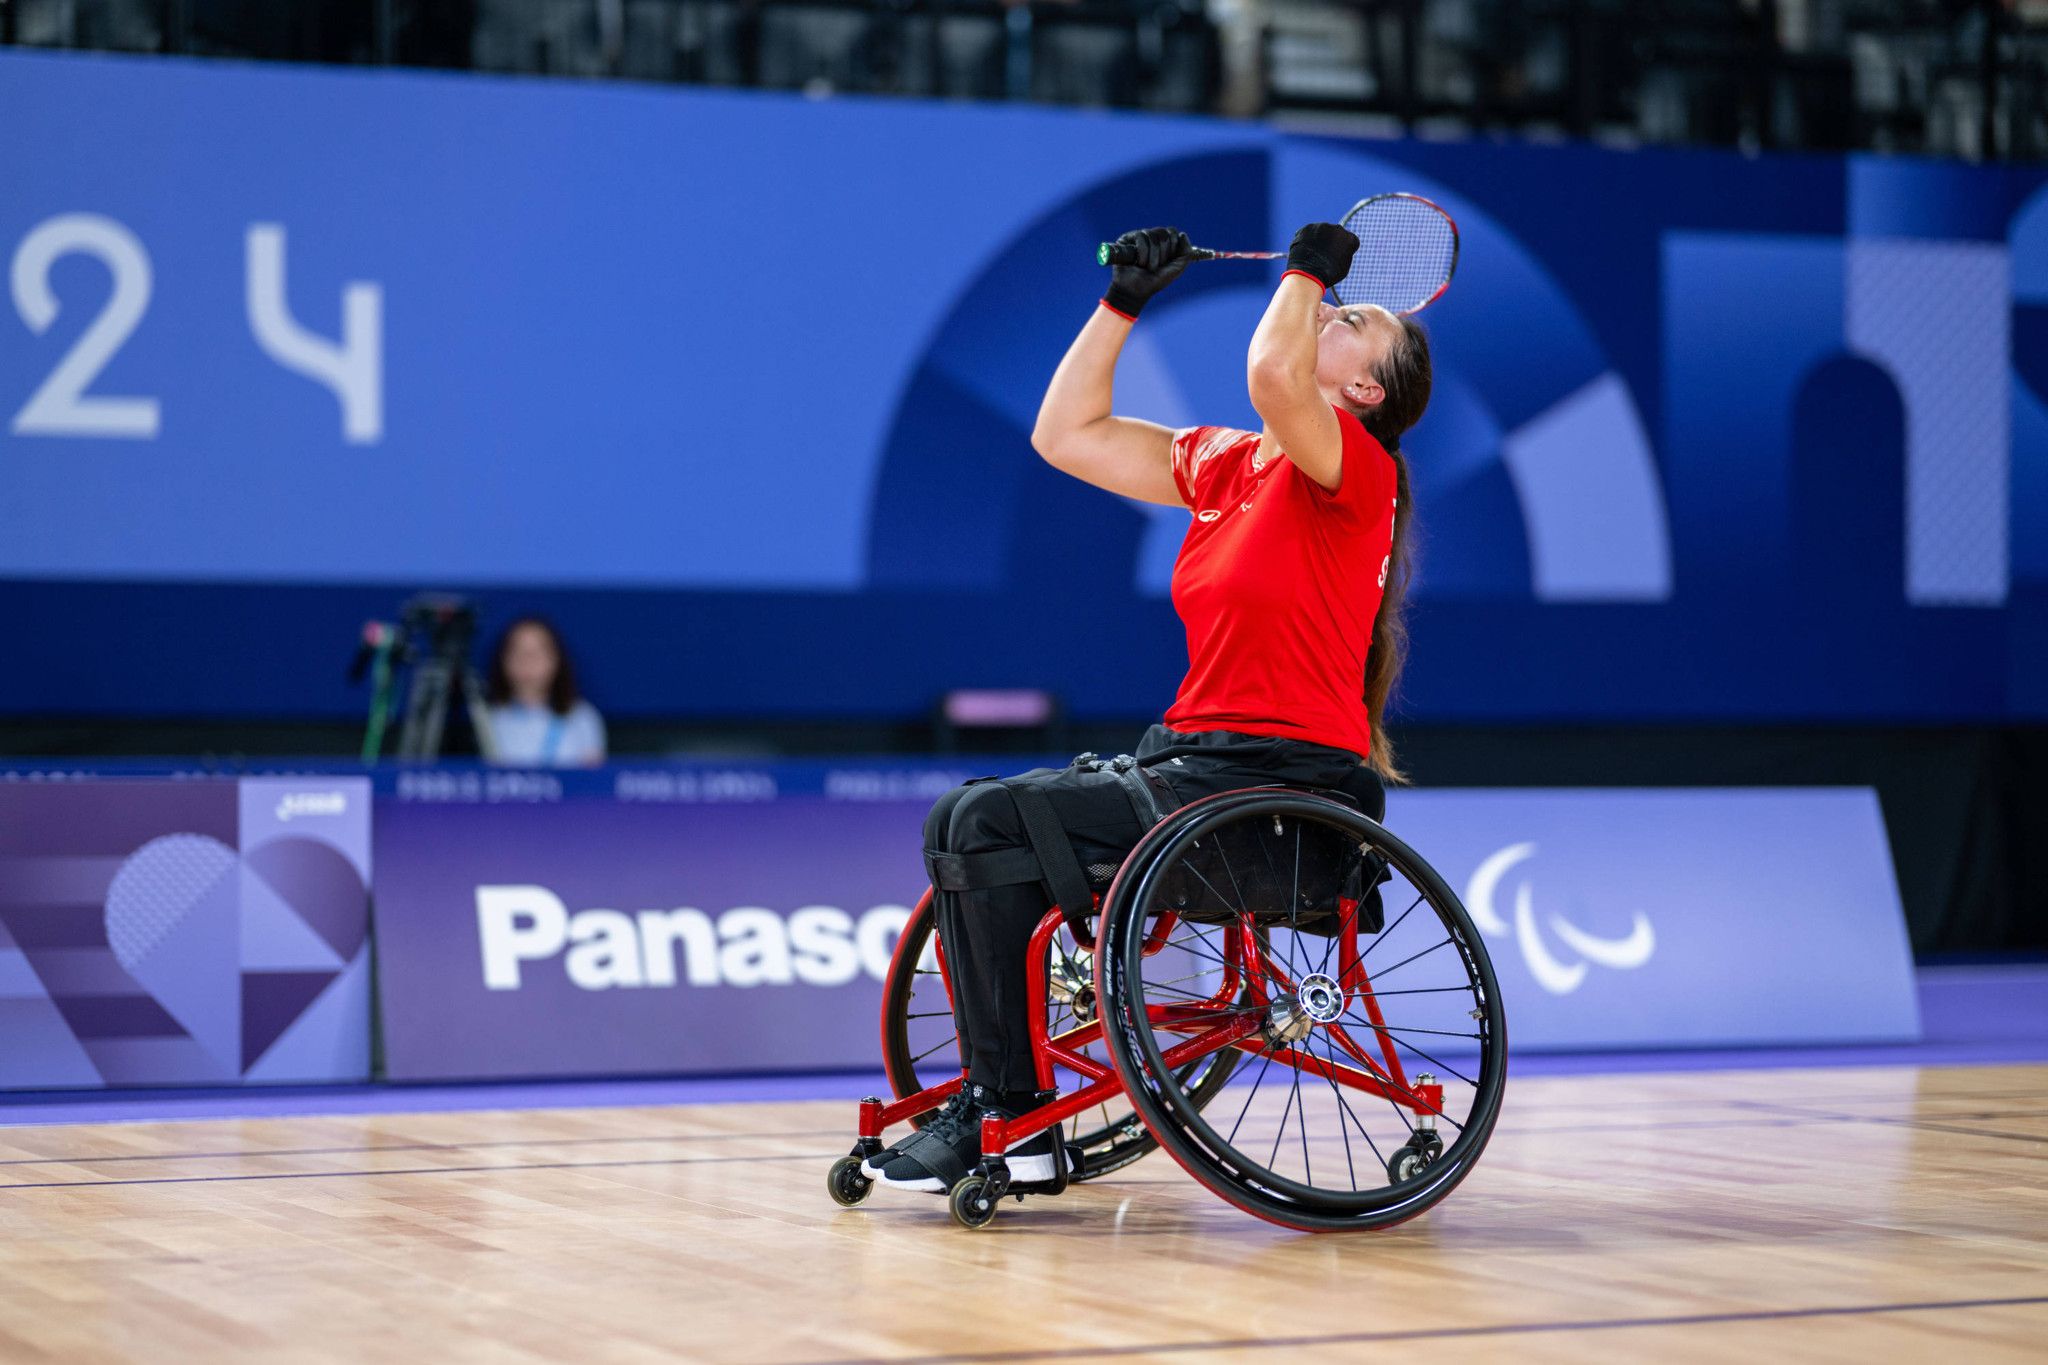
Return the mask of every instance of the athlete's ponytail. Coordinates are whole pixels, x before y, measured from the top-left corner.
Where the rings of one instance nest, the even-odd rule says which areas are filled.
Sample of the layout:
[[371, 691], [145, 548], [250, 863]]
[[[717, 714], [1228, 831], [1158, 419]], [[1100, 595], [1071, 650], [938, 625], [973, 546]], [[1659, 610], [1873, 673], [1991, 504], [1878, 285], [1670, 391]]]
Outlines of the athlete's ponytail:
[[1374, 377], [1385, 391], [1383, 402], [1358, 412], [1361, 422], [1389, 452], [1396, 470], [1396, 501], [1394, 526], [1379, 609], [1373, 626], [1362, 694], [1369, 713], [1371, 750], [1367, 763], [1387, 782], [1406, 782], [1385, 727], [1385, 710], [1405, 662], [1409, 640], [1404, 617], [1405, 598], [1413, 573], [1413, 509], [1407, 460], [1399, 448], [1400, 438], [1422, 416], [1431, 395], [1433, 372], [1427, 335], [1413, 318], [1394, 318], [1400, 330]]

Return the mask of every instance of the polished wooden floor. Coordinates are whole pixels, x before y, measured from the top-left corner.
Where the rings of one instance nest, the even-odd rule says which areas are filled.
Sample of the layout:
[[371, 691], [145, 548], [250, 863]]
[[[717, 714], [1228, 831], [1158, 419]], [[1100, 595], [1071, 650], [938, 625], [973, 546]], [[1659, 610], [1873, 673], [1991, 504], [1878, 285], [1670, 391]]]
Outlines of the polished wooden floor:
[[1500, 1129], [1476, 1174], [1430, 1215], [1386, 1233], [1307, 1237], [1260, 1223], [1213, 1198], [1161, 1156], [1060, 1198], [1007, 1204], [990, 1230], [957, 1229], [935, 1198], [881, 1193], [855, 1211], [828, 1202], [822, 1173], [849, 1140], [850, 1105], [780, 1104], [0, 1128], [0, 1360], [802, 1361], [844, 1359], [1438, 1360], [1987, 1362], [2048, 1360], [2048, 1067], [1767, 1071], [1515, 1080]]

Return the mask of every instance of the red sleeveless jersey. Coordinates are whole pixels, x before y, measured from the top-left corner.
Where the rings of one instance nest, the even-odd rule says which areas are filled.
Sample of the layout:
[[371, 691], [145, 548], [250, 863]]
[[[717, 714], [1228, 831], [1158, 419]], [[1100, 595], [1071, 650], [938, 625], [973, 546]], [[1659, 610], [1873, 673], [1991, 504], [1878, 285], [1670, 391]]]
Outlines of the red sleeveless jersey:
[[1354, 416], [1335, 408], [1342, 433], [1342, 476], [1338, 493], [1329, 493], [1279, 453], [1260, 463], [1258, 432], [1199, 426], [1175, 434], [1171, 467], [1182, 498], [1195, 513], [1173, 569], [1172, 598], [1186, 629], [1190, 666], [1164, 722], [1179, 731], [1223, 730], [1303, 740], [1368, 756], [1371, 719], [1361, 696], [1367, 656], [1390, 557], [1396, 496], [1393, 458]]

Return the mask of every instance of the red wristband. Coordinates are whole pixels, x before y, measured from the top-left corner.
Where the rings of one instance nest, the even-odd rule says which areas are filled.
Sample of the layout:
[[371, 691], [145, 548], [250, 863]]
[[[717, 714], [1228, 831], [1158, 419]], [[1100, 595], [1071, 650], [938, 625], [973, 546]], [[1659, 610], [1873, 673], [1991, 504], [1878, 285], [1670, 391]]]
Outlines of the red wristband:
[[1283, 280], [1290, 276], [1298, 275], [1308, 279], [1315, 283], [1319, 291], [1327, 291], [1329, 287], [1318, 277], [1305, 269], [1295, 268], [1283, 272]]
[[1127, 322], [1135, 324], [1136, 318], [1133, 314], [1127, 313], [1110, 304], [1106, 298], [1099, 301], [1101, 306]]

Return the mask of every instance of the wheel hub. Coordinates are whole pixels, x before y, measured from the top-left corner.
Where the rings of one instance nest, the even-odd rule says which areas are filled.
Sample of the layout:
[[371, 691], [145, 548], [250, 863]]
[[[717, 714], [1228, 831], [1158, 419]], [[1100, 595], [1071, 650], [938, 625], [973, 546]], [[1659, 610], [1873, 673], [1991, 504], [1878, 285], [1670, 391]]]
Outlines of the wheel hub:
[[1089, 954], [1084, 950], [1069, 958], [1058, 958], [1051, 963], [1047, 981], [1050, 1000], [1069, 1009], [1079, 1023], [1090, 1023], [1094, 1017], [1094, 996]]
[[1272, 1042], [1286, 1044], [1297, 1042], [1308, 1035], [1319, 1024], [1328, 1025], [1338, 1020], [1345, 1007], [1345, 992], [1335, 979], [1325, 973], [1312, 973], [1301, 980], [1294, 993], [1276, 998], [1269, 1008], [1265, 1036]]
[[1316, 1023], [1327, 1024], [1335, 1022], [1341, 1016], [1345, 1002], [1345, 994], [1340, 984], [1328, 974], [1314, 973], [1303, 978], [1298, 987], [1298, 998], [1303, 1012]]

